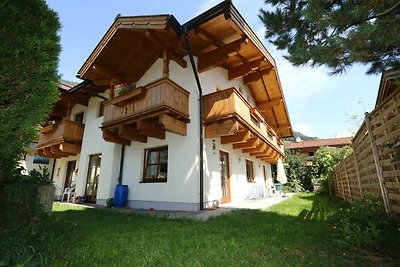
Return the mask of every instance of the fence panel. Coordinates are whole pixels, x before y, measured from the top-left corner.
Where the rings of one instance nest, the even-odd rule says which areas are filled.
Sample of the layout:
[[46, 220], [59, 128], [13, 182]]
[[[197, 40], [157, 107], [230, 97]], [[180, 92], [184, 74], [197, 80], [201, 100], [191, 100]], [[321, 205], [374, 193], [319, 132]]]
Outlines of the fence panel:
[[395, 91], [372, 112], [367, 116], [370, 121], [372, 131], [369, 134], [365, 121], [361, 126], [352, 141], [353, 150], [353, 154], [346, 158], [336, 167], [334, 181], [332, 182], [336, 195], [351, 203], [363, 195], [370, 193], [381, 196], [386, 193], [381, 191], [377, 170], [372, 150], [371, 137], [375, 142], [376, 148], [378, 152], [378, 165], [382, 170], [384, 183], [383, 185], [387, 192], [387, 196], [389, 200], [390, 210], [400, 215], [400, 151], [395, 147], [400, 146], [400, 88]]

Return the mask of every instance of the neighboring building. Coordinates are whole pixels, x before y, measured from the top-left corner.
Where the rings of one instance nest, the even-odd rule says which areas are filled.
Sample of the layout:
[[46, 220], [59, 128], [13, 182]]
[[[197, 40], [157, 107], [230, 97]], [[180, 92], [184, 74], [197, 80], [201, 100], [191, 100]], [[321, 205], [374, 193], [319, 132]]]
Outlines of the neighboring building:
[[[118, 17], [81, 68], [78, 73], [83, 82], [62, 94], [50, 117], [57, 122], [41, 129], [38, 147], [38, 155], [57, 159], [53, 179], [60, 189], [55, 193], [59, 196], [67, 185], [75, 184], [77, 195], [86, 196], [87, 200], [105, 206], [106, 200], [113, 196], [118, 177], [122, 175], [122, 182], [129, 186], [128, 207], [164, 210], [198, 210], [231, 201], [240, 201], [272, 182], [271, 165], [284, 158], [283, 137], [292, 136], [291, 125], [275, 62], [271, 56], [230, 1], [225, 1], [182, 25], [171, 15]], [[204, 129], [203, 158], [200, 152], [201, 140], [200, 129]], [[197, 71], [193, 71], [190, 59], [191, 51]], [[200, 95], [195, 75], [199, 78], [202, 90]], [[201, 110], [199, 96], [203, 103]]]
[[303, 154], [307, 156], [314, 156], [317, 151], [322, 147], [327, 147], [325, 146], [334, 147], [339, 147], [350, 146], [351, 144], [351, 137], [346, 137], [342, 138], [338, 138], [322, 139], [303, 141], [301, 140], [296, 140], [296, 142], [291, 142], [285, 143], [285, 148], [295, 153], [298, 153]]

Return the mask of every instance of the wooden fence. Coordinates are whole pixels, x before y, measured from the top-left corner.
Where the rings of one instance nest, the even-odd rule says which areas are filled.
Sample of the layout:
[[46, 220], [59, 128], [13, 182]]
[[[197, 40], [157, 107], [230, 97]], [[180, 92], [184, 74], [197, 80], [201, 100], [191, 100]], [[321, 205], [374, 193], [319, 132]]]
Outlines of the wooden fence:
[[399, 150], [393, 147], [400, 146], [400, 87], [388, 97], [373, 111], [369, 115], [367, 112], [364, 122], [356, 134], [352, 141], [353, 153], [346, 158], [336, 167], [335, 176], [331, 181], [331, 186], [336, 194], [338, 196], [349, 202], [351, 202], [366, 194], [374, 194], [382, 197], [386, 212], [400, 214], [400, 169]]

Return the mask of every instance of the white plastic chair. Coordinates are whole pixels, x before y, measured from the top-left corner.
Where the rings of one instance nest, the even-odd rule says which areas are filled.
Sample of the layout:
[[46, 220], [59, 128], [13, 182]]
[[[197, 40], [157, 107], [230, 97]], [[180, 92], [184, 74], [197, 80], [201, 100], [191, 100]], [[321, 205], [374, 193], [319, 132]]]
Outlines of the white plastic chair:
[[63, 193], [60, 201], [63, 202], [65, 194], [66, 196], [67, 194], [67, 201], [65, 202], [69, 202], [70, 200], [71, 195], [75, 190], [75, 188], [73, 187], [66, 187]]

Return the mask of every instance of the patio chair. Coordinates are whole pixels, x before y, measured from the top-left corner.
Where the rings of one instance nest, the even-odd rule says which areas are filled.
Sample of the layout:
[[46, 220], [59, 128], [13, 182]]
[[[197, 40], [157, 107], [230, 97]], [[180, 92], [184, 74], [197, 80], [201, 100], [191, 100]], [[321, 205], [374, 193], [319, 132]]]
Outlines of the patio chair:
[[64, 190], [63, 194], [62, 194], [60, 202], [63, 202], [65, 194], [66, 196], [67, 194], [67, 201], [65, 202], [69, 202], [70, 200], [71, 195], [74, 193], [75, 189], [75, 187], [66, 187]]

